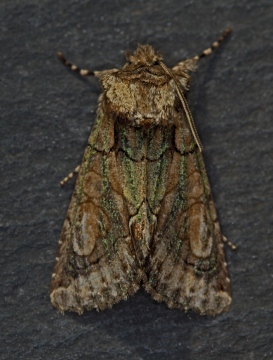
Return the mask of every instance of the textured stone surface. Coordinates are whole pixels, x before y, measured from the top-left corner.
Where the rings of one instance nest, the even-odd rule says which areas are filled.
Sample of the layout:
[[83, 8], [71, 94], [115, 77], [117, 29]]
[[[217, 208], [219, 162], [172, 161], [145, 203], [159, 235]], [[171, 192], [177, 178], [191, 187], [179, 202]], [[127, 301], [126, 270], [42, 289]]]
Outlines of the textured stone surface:
[[[71, 1], [1, 1], [1, 73], [0, 77], [1, 101], [1, 180], [0, 335], [0, 359], [200, 359], [272, 359], [273, 323], [273, 266], [272, 217], [273, 211], [273, 128], [272, 81], [273, 77], [272, 48], [272, 22], [273, 4], [268, 1], [199, 1], [183, 2], [179, 0], [161, 1]], [[233, 28], [233, 35], [215, 55], [203, 60], [193, 78], [189, 101], [205, 150], [204, 156], [223, 232], [230, 239], [238, 245], [238, 252], [226, 249], [232, 284], [233, 301], [230, 311], [213, 319], [177, 310], [170, 310], [163, 304], [156, 303], [144, 291], [102, 313], [90, 312], [80, 316], [73, 314], [60, 315], [49, 303], [49, 284], [59, 236], [73, 187], [73, 181], [62, 190], [57, 183], [79, 164], [95, 116], [96, 102], [100, 89], [96, 79], [82, 80], [67, 71], [57, 60], [55, 52], [61, 49], [67, 57], [80, 66], [96, 69], [111, 68], [123, 65], [123, 50], [135, 48], [137, 42], [150, 44], [163, 52], [165, 63], [171, 65], [206, 48], [227, 25]]]

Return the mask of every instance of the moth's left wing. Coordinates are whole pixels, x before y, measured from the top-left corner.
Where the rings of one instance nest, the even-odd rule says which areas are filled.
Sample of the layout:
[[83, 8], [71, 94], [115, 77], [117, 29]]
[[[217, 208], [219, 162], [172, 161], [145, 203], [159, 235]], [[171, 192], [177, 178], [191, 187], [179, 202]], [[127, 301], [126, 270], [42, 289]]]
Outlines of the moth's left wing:
[[59, 243], [59, 247], [53, 272], [50, 293], [52, 304], [61, 311], [75, 311], [79, 313], [94, 308], [101, 310], [108, 307], [132, 294], [139, 288], [140, 276], [138, 264], [134, 256], [132, 240], [129, 229], [129, 219], [128, 208], [123, 193], [119, 178], [118, 161], [115, 150], [114, 121], [106, 112], [101, 101], [98, 111], [98, 117], [87, 147], [64, 224]]

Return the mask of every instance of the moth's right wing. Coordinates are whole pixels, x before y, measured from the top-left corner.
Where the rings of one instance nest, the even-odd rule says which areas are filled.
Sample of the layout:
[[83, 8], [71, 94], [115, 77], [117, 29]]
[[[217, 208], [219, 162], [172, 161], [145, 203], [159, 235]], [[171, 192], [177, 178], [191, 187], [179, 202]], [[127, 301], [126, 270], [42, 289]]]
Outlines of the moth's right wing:
[[106, 115], [101, 101], [98, 111], [98, 117], [86, 150], [60, 238], [58, 251], [53, 272], [50, 293], [52, 304], [62, 312], [67, 310], [81, 313], [85, 310], [95, 309], [100, 310], [109, 307], [137, 291], [141, 277], [132, 246], [132, 241], [129, 229], [129, 213], [122, 192], [115, 152], [114, 121]]
[[[172, 157], [156, 172], [152, 170], [151, 174], [162, 173], [160, 182], [154, 183], [154, 187], [148, 194], [149, 203], [152, 211], [157, 217], [157, 222], [150, 248], [150, 252], [146, 262], [146, 270], [147, 280], [144, 285], [147, 290], [156, 301], [165, 301], [170, 308], [192, 309], [202, 314], [215, 315], [228, 309], [231, 301], [230, 286], [223, 249], [223, 237], [221, 233], [206, 173], [202, 156], [196, 145], [188, 125], [182, 115], [173, 137]], [[157, 164], [163, 163], [166, 153], [155, 162], [150, 164], [151, 169]], [[156, 202], [161, 203], [158, 208]], [[161, 191], [157, 190], [161, 187]]]

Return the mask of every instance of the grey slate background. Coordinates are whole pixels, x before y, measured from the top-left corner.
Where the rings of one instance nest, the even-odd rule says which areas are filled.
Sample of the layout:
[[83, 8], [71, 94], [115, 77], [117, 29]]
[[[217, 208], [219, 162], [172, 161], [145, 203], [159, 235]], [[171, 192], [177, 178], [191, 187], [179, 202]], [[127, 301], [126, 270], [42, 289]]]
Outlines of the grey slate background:
[[[252, 1], [184, 1], [180, 0], [158, 1], [102, 1], [2, 0], [0, 4], [1, 52], [0, 82], [1, 94], [1, 185], [0, 352], [1, 359], [192, 359], [273, 359], [273, 286], [272, 233], [273, 193], [272, 189], [273, 167], [273, 107], [272, 102], [273, 58], [273, 2], [268, 0]], [[138, 42], [150, 44], [163, 52], [166, 64], [170, 66], [183, 59], [194, 55], [210, 45], [228, 24], [233, 30], [232, 37], [212, 56], [203, 60], [193, 77], [191, 91], [188, 98], [205, 150], [204, 155], [223, 233], [239, 247], [237, 252], [226, 249], [232, 284], [233, 302], [229, 312], [214, 318], [202, 317], [194, 313], [168, 309], [165, 305], [154, 302], [144, 291], [104, 312], [60, 315], [51, 305], [49, 299], [49, 285], [59, 235], [72, 192], [74, 180], [63, 189], [57, 183], [79, 164], [94, 119], [100, 87], [96, 79], [82, 80], [69, 72], [58, 61], [54, 52], [61, 49], [67, 57], [80, 66], [98, 70], [122, 66], [124, 62], [123, 51], [128, 48], [133, 50]]]

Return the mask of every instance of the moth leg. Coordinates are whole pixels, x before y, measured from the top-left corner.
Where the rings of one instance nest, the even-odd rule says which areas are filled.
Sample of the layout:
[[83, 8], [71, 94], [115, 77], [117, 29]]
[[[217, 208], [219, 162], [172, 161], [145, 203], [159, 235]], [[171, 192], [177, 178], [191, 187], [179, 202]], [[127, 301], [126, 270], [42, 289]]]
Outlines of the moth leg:
[[231, 30], [230, 28], [226, 28], [222, 35], [215, 41], [214, 41], [210, 47], [202, 51], [200, 54], [193, 57], [189, 59], [183, 60], [185, 61], [180, 62], [171, 69], [175, 72], [188, 71], [194, 71], [196, 67], [197, 63], [200, 59], [212, 54], [213, 51], [219, 47], [219, 46], [227, 37], [230, 34]]
[[236, 250], [238, 248], [224, 236], [222, 238], [224, 243], [226, 243], [232, 250]]
[[66, 183], [71, 179], [78, 173], [80, 169], [80, 165], [78, 165], [74, 170], [73, 172], [69, 173], [69, 175], [65, 177], [61, 182], [60, 180], [60, 185], [62, 186]]
[[73, 71], [78, 73], [82, 76], [100, 76], [106, 73], [111, 72], [119, 70], [118, 69], [114, 69], [101, 71], [93, 71], [86, 69], [82, 69], [77, 66], [78, 65], [73, 64], [67, 60], [66, 59], [62, 53], [63, 52], [57, 52], [57, 55], [59, 59], [65, 66], [70, 68]]

